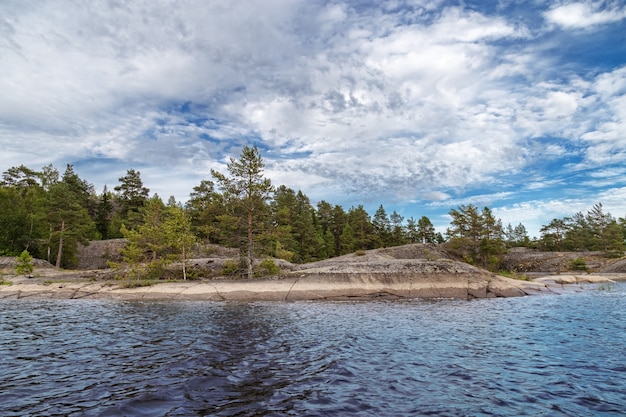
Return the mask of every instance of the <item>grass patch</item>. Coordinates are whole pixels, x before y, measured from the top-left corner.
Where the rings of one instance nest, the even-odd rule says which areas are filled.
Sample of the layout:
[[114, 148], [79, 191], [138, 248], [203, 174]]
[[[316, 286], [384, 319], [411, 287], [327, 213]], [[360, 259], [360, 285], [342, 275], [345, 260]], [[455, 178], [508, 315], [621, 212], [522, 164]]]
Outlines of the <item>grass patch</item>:
[[505, 270], [500, 270], [502, 271], [498, 271], [498, 275], [513, 279], [525, 281], [532, 281], [532, 279], [526, 275], [518, 272]]
[[155, 285], [156, 283], [155, 281], [147, 279], [138, 279], [136, 280], [130, 280], [120, 283], [119, 286], [121, 288], [136, 288], [147, 287]]

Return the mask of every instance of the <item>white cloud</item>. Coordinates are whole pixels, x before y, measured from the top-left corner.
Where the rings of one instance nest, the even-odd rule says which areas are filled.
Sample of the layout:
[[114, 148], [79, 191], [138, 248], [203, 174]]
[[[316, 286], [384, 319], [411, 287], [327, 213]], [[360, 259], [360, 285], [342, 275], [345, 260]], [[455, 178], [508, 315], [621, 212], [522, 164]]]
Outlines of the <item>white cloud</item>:
[[603, 2], [590, 2], [575, 2], [557, 6], [544, 13], [545, 19], [549, 22], [558, 25], [567, 29], [579, 29], [620, 21], [626, 17], [626, 7], [615, 6], [601, 10], [599, 9]]
[[421, 196], [420, 197], [425, 200], [434, 201], [439, 201], [446, 200], [450, 199], [450, 195], [446, 193], [437, 191], [431, 191], [433, 192], [429, 192], [425, 193]]
[[[443, 7], [440, 1], [389, 1], [378, 7], [348, 2], [317, 2], [278, 0], [234, 2], [212, 1], [152, 2], [147, 0], [129, 3], [43, 3], [37, 7], [12, 3], [0, 4], [0, 133], [2, 166], [61, 164], [91, 157], [109, 158], [129, 166], [155, 166], [144, 171], [163, 189], [208, 176], [210, 168], [219, 168], [246, 143], [261, 143], [273, 180], [321, 197], [326, 193], [395, 201], [433, 201], [450, 206], [462, 200], [465, 191], [493, 187], [491, 203], [509, 200], [510, 181], [525, 177], [517, 189], [534, 190], [546, 189], [548, 176], [528, 171], [529, 167], [561, 160], [574, 150], [585, 158], [576, 169], [623, 163], [626, 151], [626, 66], [577, 73], [547, 54], [543, 36], [516, 16], [503, 16], [457, 7]], [[563, 3], [543, 15], [551, 23], [572, 29], [623, 19], [624, 7], [595, 7], [595, 3]], [[155, 174], [159, 169], [177, 174], [175, 183]]]

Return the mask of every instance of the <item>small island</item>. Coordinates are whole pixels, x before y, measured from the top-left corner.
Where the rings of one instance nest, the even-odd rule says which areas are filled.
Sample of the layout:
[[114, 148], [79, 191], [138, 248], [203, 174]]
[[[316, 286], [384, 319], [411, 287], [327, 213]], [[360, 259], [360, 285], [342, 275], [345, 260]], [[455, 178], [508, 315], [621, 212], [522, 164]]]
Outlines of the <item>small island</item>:
[[6, 208], [1, 217], [0, 254], [14, 255], [0, 259], [0, 298], [34, 298], [152, 300], [271, 301], [443, 298], [466, 299], [512, 297], [578, 290], [583, 283], [606, 283], [623, 278], [626, 268], [623, 258], [625, 251], [626, 219], [612, 217], [599, 202], [586, 212], [552, 221], [541, 228], [541, 238], [530, 238], [524, 225], [503, 225], [490, 208], [464, 204], [449, 211], [450, 223], [444, 234], [437, 231], [428, 217], [406, 219], [394, 210], [390, 215], [381, 204], [372, 217], [361, 204], [347, 210], [322, 199], [314, 206], [305, 194], [283, 185], [275, 187], [264, 174], [264, 164], [258, 147], [244, 146], [239, 159], [231, 157], [225, 172], [211, 171], [212, 180], [202, 180], [184, 205], [171, 196], [166, 203], [156, 194], [151, 198], [137, 170], [129, 169], [111, 193], [106, 187], [98, 196], [90, 183], [79, 177], [70, 163], [62, 175], [51, 165], [37, 172], [24, 166], [7, 169], [0, 184], [0, 200]]

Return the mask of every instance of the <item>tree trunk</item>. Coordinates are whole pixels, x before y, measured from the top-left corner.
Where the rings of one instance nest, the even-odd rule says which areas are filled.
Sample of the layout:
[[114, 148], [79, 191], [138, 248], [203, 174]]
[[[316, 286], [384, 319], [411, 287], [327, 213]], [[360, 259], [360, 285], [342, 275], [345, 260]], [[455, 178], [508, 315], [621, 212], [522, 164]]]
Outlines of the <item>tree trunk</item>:
[[60, 268], [61, 264], [62, 253], [63, 247], [63, 240], [64, 236], [65, 224], [64, 219], [62, 219], [61, 229], [60, 233], [59, 244], [56, 262], [56, 268]]
[[185, 280], [187, 279], [186, 270], [186, 259], [185, 246], [183, 242], [182, 249], [182, 261], [183, 279]]
[[253, 274], [253, 243], [254, 245], [253, 238], [253, 231], [252, 227], [253, 221], [253, 217], [252, 215], [253, 209], [250, 205], [248, 208], [247, 230], [248, 240], [248, 254], [247, 258], [248, 274], [248, 278], [252, 278]]

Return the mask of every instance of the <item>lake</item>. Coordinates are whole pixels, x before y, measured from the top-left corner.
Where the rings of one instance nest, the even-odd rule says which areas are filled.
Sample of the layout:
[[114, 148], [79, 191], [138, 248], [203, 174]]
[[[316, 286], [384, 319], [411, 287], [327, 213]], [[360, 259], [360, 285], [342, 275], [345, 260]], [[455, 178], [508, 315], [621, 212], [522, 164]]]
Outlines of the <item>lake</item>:
[[626, 283], [589, 286], [584, 292], [505, 299], [263, 303], [175, 302], [124, 302], [81, 300], [0, 300], [0, 416], [392, 416], [626, 416]]

